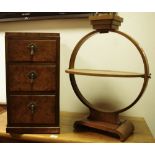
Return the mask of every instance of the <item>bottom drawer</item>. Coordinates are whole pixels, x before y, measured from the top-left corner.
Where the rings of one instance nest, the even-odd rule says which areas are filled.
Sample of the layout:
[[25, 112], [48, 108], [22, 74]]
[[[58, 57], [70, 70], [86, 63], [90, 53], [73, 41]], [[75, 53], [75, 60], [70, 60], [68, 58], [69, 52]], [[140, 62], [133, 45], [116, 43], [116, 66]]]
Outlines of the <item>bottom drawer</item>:
[[29, 124], [30, 126], [41, 125], [57, 125], [58, 121], [58, 114], [56, 117], [56, 97], [53, 95], [44, 96], [34, 95], [19, 95], [21, 96], [15, 95], [10, 95], [8, 101], [8, 125], [18, 126], [19, 124], [24, 126]]

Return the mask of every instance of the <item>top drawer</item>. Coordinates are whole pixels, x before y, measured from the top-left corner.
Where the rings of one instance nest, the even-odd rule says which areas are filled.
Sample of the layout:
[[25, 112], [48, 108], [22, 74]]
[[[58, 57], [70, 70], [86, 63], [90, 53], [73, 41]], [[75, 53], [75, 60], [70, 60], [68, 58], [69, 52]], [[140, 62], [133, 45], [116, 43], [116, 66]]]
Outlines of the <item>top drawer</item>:
[[59, 44], [58, 37], [48, 37], [32, 36], [31, 38], [31, 34], [29, 34], [25, 36], [11, 36], [6, 35], [6, 45], [7, 55], [8, 61], [13, 62], [21, 62], [25, 61], [32, 62], [32, 61], [37, 62], [56, 62], [57, 53], [59, 46]]

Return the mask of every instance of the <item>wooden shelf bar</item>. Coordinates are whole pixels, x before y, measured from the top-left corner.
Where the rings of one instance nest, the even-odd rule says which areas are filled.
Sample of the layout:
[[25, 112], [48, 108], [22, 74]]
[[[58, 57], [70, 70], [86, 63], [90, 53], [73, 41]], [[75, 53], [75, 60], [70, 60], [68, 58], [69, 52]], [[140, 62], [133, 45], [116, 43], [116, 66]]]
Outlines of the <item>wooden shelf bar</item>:
[[119, 77], [134, 78], [139, 77], [144, 78], [144, 73], [136, 73], [132, 72], [118, 71], [104, 70], [100, 70], [84, 69], [68, 69], [67, 68], [66, 73], [80, 75], [93, 76], [108, 77]]

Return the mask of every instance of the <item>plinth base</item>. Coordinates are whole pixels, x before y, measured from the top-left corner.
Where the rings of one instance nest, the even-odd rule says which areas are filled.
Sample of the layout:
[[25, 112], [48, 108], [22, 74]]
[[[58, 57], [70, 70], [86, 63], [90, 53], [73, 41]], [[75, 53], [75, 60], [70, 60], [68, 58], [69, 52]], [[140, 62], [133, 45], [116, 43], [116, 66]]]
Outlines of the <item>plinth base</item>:
[[59, 134], [60, 132], [60, 127], [7, 127], [6, 130], [7, 133], [22, 134]]
[[96, 129], [117, 135], [120, 139], [120, 141], [124, 141], [132, 134], [134, 130], [134, 126], [133, 125], [130, 121], [126, 120], [120, 122], [120, 124], [116, 125], [118, 124], [113, 124], [105, 122], [93, 121], [88, 119], [84, 119], [86, 120], [76, 121], [74, 124], [74, 128], [77, 129], [81, 126], [84, 126], [89, 127], [95, 129]]

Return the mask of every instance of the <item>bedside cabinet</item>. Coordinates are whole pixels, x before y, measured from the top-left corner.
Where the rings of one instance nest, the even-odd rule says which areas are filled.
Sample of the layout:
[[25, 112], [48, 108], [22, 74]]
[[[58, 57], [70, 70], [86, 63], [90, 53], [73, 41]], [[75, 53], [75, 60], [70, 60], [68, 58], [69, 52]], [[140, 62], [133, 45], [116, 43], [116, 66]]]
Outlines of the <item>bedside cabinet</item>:
[[6, 132], [13, 133], [60, 133], [59, 120], [59, 60], [60, 42], [60, 38], [58, 33], [6, 33], [5, 37], [6, 45], [6, 83], [7, 105], [7, 125]]

